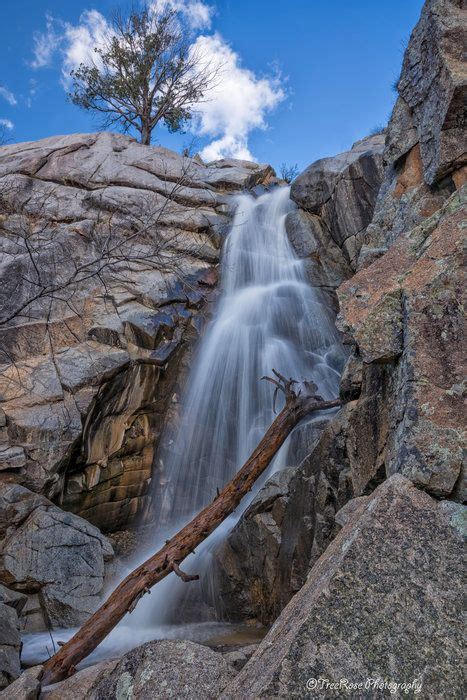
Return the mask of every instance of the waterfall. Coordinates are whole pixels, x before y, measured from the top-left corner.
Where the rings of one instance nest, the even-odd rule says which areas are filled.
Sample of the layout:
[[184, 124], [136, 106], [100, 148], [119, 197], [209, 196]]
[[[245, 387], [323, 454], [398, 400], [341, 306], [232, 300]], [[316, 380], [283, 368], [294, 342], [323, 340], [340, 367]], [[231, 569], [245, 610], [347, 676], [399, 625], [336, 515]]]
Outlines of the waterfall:
[[[172, 534], [215, 497], [216, 493], [231, 479], [249, 456], [274, 418], [271, 385], [259, 379], [274, 368], [286, 376], [298, 379], [313, 379], [325, 400], [335, 397], [338, 391], [343, 352], [332, 311], [306, 278], [304, 264], [294, 253], [286, 234], [286, 216], [293, 208], [288, 187], [282, 187], [256, 198], [247, 193], [236, 197], [236, 210], [223, 253], [221, 268], [221, 290], [217, 309], [197, 350], [188, 380], [175, 440], [156, 460], [164, 469], [164, 486], [155, 496], [155, 522], [164, 528], [164, 539]], [[195, 608], [198, 619], [205, 614], [199, 599], [200, 586], [204, 586], [204, 593], [215, 606], [215, 591], [209, 592], [209, 564], [210, 552], [234, 524], [251, 499], [250, 494], [231, 518], [212, 535], [184, 565], [187, 570], [201, 573], [203, 583], [184, 584], [173, 576], [160, 583], [134, 617], [135, 624], [162, 623], [191, 619]], [[286, 442], [275, 459], [271, 469], [297, 464]], [[190, 607], [186, 602], [197, 593], [199, 598]]]
[[[196, 352], [188, 380], [175, 440], [156, 460], [156, 470], [162, 463], [164, 471], [164, 487], [153, 492], [155, 534], [150, 551], [142, 552], [128, 571], [149, 556], [216, 495], [245, 462], [274, 418], [271, 385], [259, 379], [274, 368], [286, 376], [298, 379], [313, 379], [325, 399], [336, 397], [344, 355], [332, 312], [321, 293], [312, 287], [306, 277], [304, 264], [294, 253], [286, 234], [286, 216], [294, 207], [287, 187], [280, 187], [255, 199], [251, 194], [242, 194], [236, 197], [235, 215], [223, 250], [220, 297], [212, 319]], [[202, 624], [211, 619], [216, 596], [209, 573], [212, 551], [234, 525], [253, 497], [253, 493], [246, 496], [237, 511], [212, 534], [183, 564], [183, 569], [201, 574], [201, 581], [185, 584], [172, 574], [156, 585], [149, 595], [144, 596], [133, 613], [125, 617], [87, 662], [91, 662], [155, 638], [188, 637], [195, 640], [203, 637]], [[296, 453], [288, 438], [268, 471], [298, 464], [305, 454]], [[38, 662], [39, 637], [29, 643], [29, 659]], [[67, 639], [72, 630], [57, 632], [57, 639]], [[175, 621], [185, 627], [172, 625]]]

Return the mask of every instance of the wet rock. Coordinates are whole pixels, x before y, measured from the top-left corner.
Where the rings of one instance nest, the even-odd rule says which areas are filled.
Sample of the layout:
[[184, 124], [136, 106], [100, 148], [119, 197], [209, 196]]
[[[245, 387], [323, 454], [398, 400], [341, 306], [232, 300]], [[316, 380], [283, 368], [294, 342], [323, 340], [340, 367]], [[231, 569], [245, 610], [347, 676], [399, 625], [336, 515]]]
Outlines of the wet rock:
[[83, 623], [99, 604], [104, 580], [104, 563], [114, 557], [110, 544], [98, 529], [79, 517], [61, 510], [44, 497], [31, 493], [22, 486], [11, 484], [1, 486], [0, 509], [0, 521], [3, 525], [3, 538], [0, 562], [0, 580], [8, 586], [24, 593], [38, 593], [42, 607], [51, 626], [68, 627]]
[[[462, 694], [461, 650], [462, 646], [461, 594], [451, 582], [460, 580], [462, 543], [460, 526], [463, 507], [456, 504], [436, 501], [413, 486], [410, 481], [398, 474], [389, 479], [372, 494], [363, 510], [357, 509], [313, 568], [306, 583], [285, 609], [252, 658], [220, 697], [226, 698], [277, 697], [340, 697], [343, 692], [307, 686], [308, 679], [324, 678], [335, 684], [346, 678], [352, 683], [365, 683], [368, 678], [379, 678], [401, 683], [411, 683], [417, 678], [425, 697], [447, 695], [459, 698]], [[361, 697], [386, 697], [387, 691], [362, 687]]]
[[372, 135], [355, 143], [351, 150], [332, 157], [316, 161], [294, 180], [291, 189], [291, 198], [304, 210], [319, 217], [322, 227], [327, 234], [341, 250], [347, 263], [355, 264], [361, 244], [360, 238], [372, 218], [377, 195], [383, 175], [382, 155], [384, 144], [384, 134]]
[[286, 228], [289, 240], [297, 256], [304, 261], [306, 274], [311, 285], [323, 291], [332, 291], [352, 275], [352, 271], [339, 246], [335, 243], [317, 215], [305, 211], [300, 208], [288, 214], [286, 220]]
[[96, 700], [106, 700], [113, 697], [141, 700], [151, 697], [164, 698], [217, 698], [224, 687], [232, 681], [234, 672], [222, 656], [207, 647], [187, 641], [162, 640], [147, 643], [127, 653], [116, 666], [85, 698]]
[[308, 442], [309, 456], [296, 468], [288, 468], [270, 477], [215, 555], [214, 577], [216, 590], [216, 603], [221, 613], [231, 619], [255, 618], [266, 624], [272, 623], [282, 609], [304, 583], [312, 563], [322, 552], [337, 531], [334, 521], [334, 514], [352, 495], [351, 473], [344, 432], [346, 421], [342, 415], [336, 415], [333, 419], [321, 426]]

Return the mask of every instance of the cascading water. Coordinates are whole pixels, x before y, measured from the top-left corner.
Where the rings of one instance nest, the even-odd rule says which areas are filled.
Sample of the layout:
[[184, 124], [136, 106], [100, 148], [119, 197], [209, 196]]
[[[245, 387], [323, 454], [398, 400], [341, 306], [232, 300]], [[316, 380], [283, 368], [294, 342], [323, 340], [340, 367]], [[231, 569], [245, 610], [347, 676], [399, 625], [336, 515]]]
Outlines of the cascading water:
[[[165, 529], [164, 538], [172, 534], [215, 497], [217, 491], [229, 481], [247, 459], [274, 418], [271, 386], [259, 379], [274, 368], [287, 377], [311, 379], [318, 385], [319, 393], [326, 399], [336, 397], [344, 352], [334, 322], [334, 314], [306, 278], [303, 262], [294, 253], [286, 234], [286, 216], [293, 208], [288, 187], [282, 187], [256, 198], [248, 194], [238, 195], [236, 212], [224, 250], [221, 271], [221, 294], [217, 310], [198, 349], [187, 384], [177, 436], [169, 451], [159, 456], [165, 471], [165, 486], [155, 497], [155, 521]], [[199, 601], [200, 589], [204, 585], [203, 598], [215, 607], [215, 591], [209, 590], [210, 553], [231, 528], [252, 497], [253, 493], [228, 520], [184, 564], [184, 568], [202, 572], [202, 583], [186, 585], [172, 577], [158, 585], [156, 595], [151, 596], [133, 618], [134, 624], [165, 623], [190, 619], [203, 619], [206, 611]], [[286, 443], [276, 457], [272, 469], [296, 463]], [[189, 605], [192, 597], [197, 597], [196, 603]]]
[[[183, 400], [177, 439], [165, 453], [158, 455], [157, 462], [164, 465], [164, 488], [154, 493], [154, 523], [159, 536], [154, 539], [151, 552], [212, 499], [244, 463], [274, 418], [271, 386], [259, 379], [274, 368], [284, 375], [298, 379], [313, 379], [325, 400], [336, 396], [344, 354], [334, 322], [334, 314], [306, 278], [303, 262], [296, 256], [288, 240], [285, 221], [293, 206], [286, 186], [256, 198], [248, 194], [237, 196], [235, 216], [224, 249], [221, 272], [221, 293], [216, 312], [197, 351]], [[186, 570], [200, 572], [203, 582], [184, 584], [172, 575], [163, 580], [139, 604], [112, 634], [114, 649], [125, 634], [130, 637], [130, 647], [156, 636], [170, 636], [167, 623], [193, 620], [193, 608], [197, 611], [197, 620], [206, 620], [205, 609], [199, 602], [200, 588], [204, 585], [203, 598], [215, 607], [215, 591], [209, 591], [209, 575], [210, 553], [235, 523], [251, 497], [246, 498], [234, 515], [212, 534], [184, 564]], [[270, 470], [297, 464], [300, 456], [291, 454], [286, 441]], [[188, 605], [189, 597], [198, 595], [197, 605]], [[145, 551], [142, 561], [151, 553]]]

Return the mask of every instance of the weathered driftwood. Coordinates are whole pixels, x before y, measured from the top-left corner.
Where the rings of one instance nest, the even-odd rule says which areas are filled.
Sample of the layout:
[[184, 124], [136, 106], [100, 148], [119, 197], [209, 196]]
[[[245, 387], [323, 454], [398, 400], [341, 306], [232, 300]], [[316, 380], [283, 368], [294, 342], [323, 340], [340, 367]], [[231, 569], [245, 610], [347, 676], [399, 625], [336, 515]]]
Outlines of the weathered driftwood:
[[275, 377], [263, 377], [276, 386], [275, 397], [280, 390], [285, 396], [285, 405], [273, 422], [248, 460], [234, 477], [213, 500], [157, 552], [126, 577], [111, 594], [105, 603], [87, 620], [76, 634], [67, 642], [45, 663], [42, 683], [46, 685], [57, 682], [73, 674], [77, 664], [89, 655], [127, 613], [132, 611], [142, 596], [154, 585], [173, 572], [187, 582], [200, 577], [186, 574], [180, 569], [180, 563], [231, 514], [269, 464], [292, 430], [302, 418], [312, 412], [340, 406], [340, 399], [325, 401], [314, 393], [317, 387], [311, 382], [305, 384], [306, 393], [292, 391], [295, 380], [287, 380], [273, 369]]

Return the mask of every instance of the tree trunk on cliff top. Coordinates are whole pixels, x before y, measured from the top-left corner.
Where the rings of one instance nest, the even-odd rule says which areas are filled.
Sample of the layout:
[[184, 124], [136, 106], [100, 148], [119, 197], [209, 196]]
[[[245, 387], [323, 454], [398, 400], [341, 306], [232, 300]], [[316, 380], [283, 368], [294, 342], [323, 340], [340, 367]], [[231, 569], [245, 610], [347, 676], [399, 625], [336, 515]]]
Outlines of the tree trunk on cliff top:
[[190, 576], [180, 570], [179, 564], [231, 514], [269, 464], [292, 430], [304, 416], [312, 412], [340, 406], [340, 400], [325, 401], [319, 396], [313, 394], [317, 387], [311, 383], [305, 383], [307, 394], [296, 393], [292, 390], [293, 380], [288, 381], [273, 370], [277, 378], [263, 377], [276, 386], [274, 400], [279, 390], [284, 393], [286, 401], [285, 406], [275, 419], [250, 457], [240, 470], [211, 503], [200, 512], [156, 553], [125, 578], [112, 593], [104, 604], [89, 618], [75, 635], [67, 642], [44, 664], [43, 685], [57, 682], [73, 674], [77, 664], [91, 653], [123, 617], [128, 612], [132, 611], [141, 597], [153, 586], [173, 571], [186, 582], [200, 577]]

